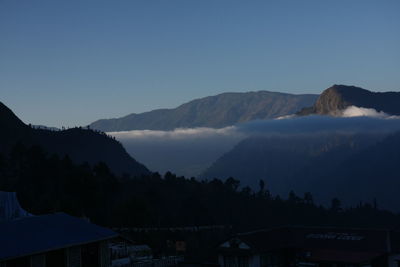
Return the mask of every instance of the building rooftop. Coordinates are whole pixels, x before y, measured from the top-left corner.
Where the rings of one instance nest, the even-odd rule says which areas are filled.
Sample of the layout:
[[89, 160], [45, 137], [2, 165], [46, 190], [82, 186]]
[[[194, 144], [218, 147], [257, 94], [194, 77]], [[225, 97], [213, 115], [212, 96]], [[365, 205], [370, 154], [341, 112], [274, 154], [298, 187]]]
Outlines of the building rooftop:
[[115, 232], [110, 230], [90, 223], [84, 220], [62, 213], [56, 213], [54, 214], [26, 217], [13, 220], [5, 221], [0, 222], [0, 261], [25, 256], [41, 253], [48, 251], [105, 240], [120, 236]]
[[220, 246], [219, 251], [224, 252], [247, 253], [251, 252], [260, 253], [283, 249], [294, 249], [298, 251], [304, 251], [308, 258], [318, 261], [325, 261], [362, 262], [389, 253], [400, 253], [400, 232], [391, 230], [342, 228], [318, 227], [294, 227], [290, 226], [238, 234]]

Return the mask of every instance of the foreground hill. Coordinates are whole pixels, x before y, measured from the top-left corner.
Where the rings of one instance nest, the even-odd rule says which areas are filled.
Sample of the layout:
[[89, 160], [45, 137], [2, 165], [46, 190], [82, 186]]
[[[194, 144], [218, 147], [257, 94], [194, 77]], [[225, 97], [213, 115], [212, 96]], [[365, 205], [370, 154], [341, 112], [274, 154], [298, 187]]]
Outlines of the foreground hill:
[[373, 92], [359, 87], [342, 85], [333, 85], [322, 92], [313, 106], [308, 108], [305, 108], [297, 113], [300, 115], [309, 115], [313, 114], [326, 115], [340, 115], [340, 112], [350, 106], [354, 106], [374, 109], [379, 112], [384, 112], [393, 115], [400, 115], [400, 92]]
[[17, 140], [29, 138], [31, 132], [28, 126], [23, 123], [7, 106], [0, 102], [0, 124], [1, 128], [0, 135], [0, 153], [10, 148]]
[[282, 136], [266, 137], [254, 137], [243, 140], [231, 151], [220, 158], [203, 174], [204, 178], [218, 177], [223, 178], [234, 177], [240, 180], [242, 184], [258, 188], [259, 180], [263, 179], [271, 192], [287, 196], [291, 189], [300, 194], [307, 192], [312, 192], [318, 202], [328, 203], [333, 197], [338, 197], [347, 204], [355, 204], [362, 200], [371, 201], [375, 199], [384, 207], [399, 211], [400, 198], [397, 192], [400, 182], [398, 175], [398, 168], [400, 161], [400, 132], [386, 136], [382, 134], [333, 134], [315, 135], [311, 134], [287, 137]]
[[104, 119], [93, 122], [89, 127], [107, 132], [114, 131], [141, 130], [147, 129], [154, 130], [171, 130], [177, 128], [208, 127], [219, 128], [236, 124], [236, 123], [259, 119], [264, 119], [275, 118], [291, 114], [305, 107], [310, 106], [315, 102], [318, 96], [309, 94], [301, 95], [297, 95], [264, 91], [257, 92], [237, 93], [225, 93], [194, 100], [184, 104], [174, 109], [160, 109], [138, 114], [131, 114], [121, 118], [111, 119]]
[[132, 175], [140, 175], [149, 173], [148, 169], [143, 165], [134, 160], [125, 150], [119, 142], [104, 134], [89, 130], [77, 128], [60, 131], [55, 131], [40, 129], [35, 129], [23, 123], [10, 109], [0, 102], [0, 123], [1, 127], [0, 136], [0, 153], [7, 154], [17, 142], [29, 146], [34, 145], [38, 145], [44, 148], [48, 153], [55, 153], [61, 156], [68, 155], [74, 162], [79, 163], [87, 162], [91, 164], [97, 163], [101, 161], [106, 163], [116, 175], [126, 173]]
[[[231, 151], [227, 153], [220, 158], [202, 175], [207, 178], [217, 177], [226, 178], [231, 176], [241, 180], [242, 184], [257, 188], [260, 179], [264, 179], [267, 183], [269, 188], [275, 192], [286, 195], [292, 187], [287, 183], [293, 183], [292, 179], [304, 180], [304, 177], [293, 177], [303, 169], [310, 169], [322, 167], [321, 162], [322, 158], [328, 158], [327, 162], [332, 163], [342, 159], [368, 145], [374, 143], [379, 136], [360, 136], [345, 134], [325, 134], [281, 135], [267, 137], [263, 136], [256, 136], [247, 138], [234, 147]], [[315, 165], [316, 161], [320, 161], [320, 165]]]

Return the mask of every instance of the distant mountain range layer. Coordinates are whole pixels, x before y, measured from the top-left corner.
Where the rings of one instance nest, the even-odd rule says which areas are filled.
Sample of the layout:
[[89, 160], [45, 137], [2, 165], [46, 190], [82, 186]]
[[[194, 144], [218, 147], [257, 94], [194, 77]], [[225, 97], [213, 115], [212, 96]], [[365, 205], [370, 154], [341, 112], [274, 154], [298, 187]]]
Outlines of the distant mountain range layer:
[[204, 127], [219, 128], [253, 120], [262, 119], [270, 119], [292, 114], [305, 107], [312, 106], [317, 99], [318, 95], [307, 94], [297, 95], [264, 91], [257, 92], [237, 93], [225, 93], [194, 100], [173, 109], [159, 109], [148, 112], [137, 114], [131, 114], [121, 118], [99, 120], [90, 124], [91, 128], [107, 132], [117, 131], [140, 130], [172, 130], [176, 128], [185, 128]]
[[342, 85], [334, 85], [323, 91], [313, 106], [305, 108], [297, 113], [299, 115], [309, 115], [313, 114], [326, 115], [340, 115], [339, 112], [351, 106], [354, 106], [374, 109], [379, 112], [384, 112], [393, 115], [400, 115], [400, 92], [372, 92], [359, 87]]
[[77, 163], [82, 163], [87, 162], [90, 164], [95, 164], [99, 162], [105, 162], [113, 172], [119, 175], [125, 173], [132, 175], [137, 175], [148, 174], [149, 170], [143, 165], [134, 160], [125, 150], [120, 143], [112, 138], [100, 133], [91, 130], [76, 128], [60, 131], [55, 131], [43, 129], [36, 129], [25, 124], [7, 107], [0, 102], [0, 123], [1, 127], [0, 136], [0, 153], [7, 154], [17, 142], [28, 146], [39, 145], [48, 152], [57, 154], [61, 156], [68, 155], [71, 159]]
[[372, 92], [359, 87], [342, 85], [333, 85], [327, 89], [320, 95], [307, 94], [297, 95], [283, 93], [264, 91], [240, 93], [225, 93], [194, 100], [173, 109], [160, 109], [138, 114], [131, 114], [124, 117], [111, 119], [101, 119], [90, 124], [91, 128], [107, 132], [137, 130], [172, 130], [178, 128], [189, 128], [202, 127], [219, 128], [259, 119], [272, 119], [297, 113], [297, 115], [339, 115], [340, 111], [352, 106], [367, 108], [372, 108], [379, 112], [384, 112], [393, 115], [400, 115], [400, 92]]
[[[400, 203], [400, 198], [397, 190], [400, 186], [398, 167], [400, 163], [400, 134], [396, 132], [400, 127], [400, 119], [387, 120], [374, 119], [385, 124], [364, 119], [364, 125], [371, 125], [371, 130], [365, 127], [358, 127], [357, 122], [341, 118], [353, 126], [345, 131], [335, 128], [334, 121], [340, 119], [320, 116], [251, 122], [252, 120], [274, 118], [296, 113], [300, 115], [322, 115], [341, 116], [344, 110], [352, 106], [371, 109], [393, 115], [400, 115], [400, 92], [375, 93], [355, 86], [334, 85], [322, 92], [321, 96], [313, 95], [293, 95], [267, 92], [229, 93], [204, 98], [192, 101], [174, 109], [157, 110], [140, 114], [133, 114], [119, 119], [101, 120], [91, 124], [91, 128], [106, 131], [117, 131], [139, 129], [168, 130], [183, 127], [205, 127], [218, 128], [237, 124], [233, 129], [256, 127], [257, 134], [247, 133], [236, 146], [232, 145], [224, 156], [215, 155], [213, 144], [200, 140], [195, 154], [191, 155], [186, 152], [194, 149], [193, 143], [184, 141], [186, 151], [176, 145], [173, 149], [164, 144], [169, 139], [158, 136], [155, 145], [167, 147], [160, 158], [160, 162], [165, 163], [162, 156], [169, 157], [184, 157], [191, 160], [201, 159], [207, 163], [207, 158], [200, 156], [203, 146], [205, 156], [208, 149], [217, 160], [206, 170], [195, 170], [202, 173], [200, 177], [210, 179], [217, 177], [223, 179], [230, 176], [240, 179], [242, 185], [257, 188], [260, 180], [265, 180], [267, 188], [284, 196], [292, 189], [298, 193], [311, 191], [319, 201], [328, 201], [333, 197], [339, 197], [347, 202], [376, 199], [385, 207], [400, 211], [396, 203]], [[128, 173], [132, 175], [149, 174], [147, 168], [129, 156], [121, 144], [108, 136], [95, 131], [77, 128], [61, 131], [53, 131], [45, 129], [35, 129], [26, 125], [5, 106], [0, 103], [0, 124], [3, 128], [0, 132], [0, 153], [9, 151], [15, 143], [20, 142], [29, 145], [40, 145], [49, 152], [61, 155], [69, 155], [76, 163], [89, 162], [91, 165], [103, 160], [117, 174]], [[294, 126], [285, 133], [265, 134], [257, 130], [265, 122], [284, 122]], [[297, 131], [302, 127], [302, 123], [317, 123], [322, 118], [332, 121], [332, 127], [325, 127], [323, 133], [305, 132]], [[219, 138], [228, 138], [232, 130], [223, 132]], [[150, 151], [149, 156], [156, 150], [141, 146], [142, 151]], [[129, 150], [135, 152], [135, 142], [131, 142]], [[187, 162], [182, 161], [182, 167], [190, 166]], [[154, 140], [146, 139], [149, 144], [154, 144]], [[174, 138], [169, 137], [174, 144], [178, 144]]]

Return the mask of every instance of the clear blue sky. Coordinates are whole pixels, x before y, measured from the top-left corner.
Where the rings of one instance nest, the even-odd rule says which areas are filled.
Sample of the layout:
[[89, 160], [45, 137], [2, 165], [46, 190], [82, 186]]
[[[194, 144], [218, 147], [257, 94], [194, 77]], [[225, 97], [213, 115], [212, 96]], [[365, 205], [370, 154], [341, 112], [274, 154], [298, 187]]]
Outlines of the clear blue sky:
[[270, 90], [297, 93], [317, 93], [334, 83], [357, 85], [376, 91], [400, 90], [400, 0], [337, 0], [333, 1], [315, 0], [236, 1], [232, 0], [111, 0], [75, 1], [39, 0], [0, 0], [0, 100], [15, 111], [17, 115], [27, 123], [61, 126], [85, 125], [97, 119], [115, 117], [162, 107], [172, 107], [194, 98], [230, 91]]

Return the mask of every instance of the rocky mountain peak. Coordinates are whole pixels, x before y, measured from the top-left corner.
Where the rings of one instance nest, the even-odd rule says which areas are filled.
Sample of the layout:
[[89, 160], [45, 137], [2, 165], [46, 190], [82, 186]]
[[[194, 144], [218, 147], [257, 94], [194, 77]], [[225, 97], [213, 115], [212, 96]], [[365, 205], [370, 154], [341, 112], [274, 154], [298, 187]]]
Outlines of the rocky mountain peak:
[[365, 108], [372, 108], [379, 112], [384, 112], [393, 115], [400, 115], [400, 92], [373, 92], [356, 86], [336, 85], [336, 84], [324, 90], [315, 103], [313, 107], [306, 108], [297, 113], [299, 115], [310, 115], [314, 114], [323, 115], [331, 115], [335, 116], [341, 114], [341, 111], [350, 106], [353, 106]]
[[364, 97], [364, 95], [370, 93], [369, 91], [355, 86], [337, 85], [336, 84], [323, 91], [323, 92], [317, 100], [314, 106], [316, 114], [327, 115], [337, 115], [340, 111], [345, 109], [349, 106], [354, 105], [354, 102], [358, 102], [358, 98]]

